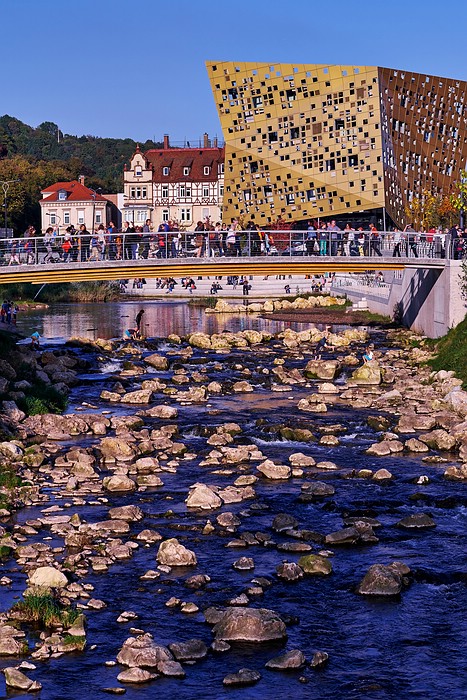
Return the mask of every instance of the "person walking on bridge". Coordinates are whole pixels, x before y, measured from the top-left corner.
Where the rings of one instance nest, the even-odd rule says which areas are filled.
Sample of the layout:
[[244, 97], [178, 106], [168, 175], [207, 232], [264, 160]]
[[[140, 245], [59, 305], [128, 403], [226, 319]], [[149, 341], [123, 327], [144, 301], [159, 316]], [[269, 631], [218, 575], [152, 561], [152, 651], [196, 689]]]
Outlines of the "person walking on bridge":
[[392, 257], [401, 257], [401, 249], [402, 237], [402, 233], [399, 229], [395, 229], [393, 237], [393, 243], [394, 245]]
[[43, 242], [46, 250], [46, 253], [42, 261], [45, 264], [52, 261], [53, 251], [53, 227], [47, 227]]
[[381, 240], [380, 234], [375, 225], [370, 223], [370, 249], [377, 255], [381, 257], [382, 255], [380, 248]]
[[413, 228], [412, 224], [408, 224], [403, 231], [407, 234], [406, 241], [407, 241], [406, 246], [406, 250], [407, 258], [409, 255], [409, 247], [414, 257], [418, 258], [417, 245], [417, 241], [415, 229]]

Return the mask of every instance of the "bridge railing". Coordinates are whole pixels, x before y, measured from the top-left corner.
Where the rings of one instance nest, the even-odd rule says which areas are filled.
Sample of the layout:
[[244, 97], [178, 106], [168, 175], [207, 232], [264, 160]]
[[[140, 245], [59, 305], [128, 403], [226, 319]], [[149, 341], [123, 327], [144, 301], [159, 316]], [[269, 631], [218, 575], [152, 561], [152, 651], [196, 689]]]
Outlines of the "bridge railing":
[[88, 232], [71, 236], [58, 233], [53, 236], [0, 239], [0, 266], [31, 266], [57, 262], [66, 263], [91, 263], [102, 261], [167, 259], [182, 258], [281, 256], [335, 257], [342, 256], [348, 257], [455, 258], [464, 256], [467, 249], [460, 246], [458, 240], [451, 241], [448, 234], [407, 232], [337, 231], [326, 230], [320, 231], [299, 230], [277, 231], [239, 231], [131, 233], [117, 233], [93, 236]]

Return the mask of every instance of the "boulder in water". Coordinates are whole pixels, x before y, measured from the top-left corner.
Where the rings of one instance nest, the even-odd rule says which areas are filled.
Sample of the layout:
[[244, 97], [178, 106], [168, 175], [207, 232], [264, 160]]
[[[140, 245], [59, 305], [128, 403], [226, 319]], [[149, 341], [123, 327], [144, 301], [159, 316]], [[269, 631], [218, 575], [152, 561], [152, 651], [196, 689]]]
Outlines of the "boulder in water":
[[284, 671], [300, 669], [305, 665], [306, 661], [305, 655], [299, 650], [292, 650], [272, 659], [265, 664], [266, 668], [277, 671]]
[[172, 538], [161, 543], [157, 555], [157, 561], [161, 564], [167, 566], [195, 566], [197, 563], [197, 559], [195, 553], [180, 544], [176, 538]]
[[282, 640], [287, 637], [286, 626], [278, 614], [273, 611], [261, 608], [257, 609], [238, 607], [229, 607], [223, 613], [220, 619], [214, 627], [213, 632], [217, 640], [260, 643], [276, 640]]
[[400, 594], [403, 586], [406, 582], [404, 577], [411, 571], [405, 564], [399, 562], [395, 562], [388, 566], [380, 564], [372, 565], [357, 588], [357, 593], [362, 595], [377, 596], [396, 596]]

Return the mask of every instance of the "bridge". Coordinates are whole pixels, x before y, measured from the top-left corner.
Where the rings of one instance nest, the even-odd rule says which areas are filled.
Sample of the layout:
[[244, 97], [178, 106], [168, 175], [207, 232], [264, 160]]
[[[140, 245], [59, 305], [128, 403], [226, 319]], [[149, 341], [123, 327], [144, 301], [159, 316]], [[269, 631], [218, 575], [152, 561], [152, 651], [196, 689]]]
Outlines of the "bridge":
[[336, 257], [307, 258], [280, 257], [274, 258], [232, 258], [148, 260], [109, 260], [83, 263], [79, 262], [19, 266], [15, 268], [8, 267], [0, 269], [0, 284], [27, 283], [35, 284], [81, 282], [86, 281], [107, 281], [137, 278], [204, 276], [227, 275], [225, 276], [292, 274], [298, 275], [311, 274], [363, 272], [370, 270], [402, 270], [408, 267], [418, 269], [444, 269], [445, 260], [425, 259], [405, 259], [362, 257], [356, 260]]
[[23, 239], [5, 239], [0, 242], [0, 284], [28, 283], [39, 284], [163, 277], [258, 275], [290, 274], [295, 275], [364, 272], [368, 270], [389, 271], [403, 270], [408, 268], [443, 271], [451, 248], [444, 239], [418, 234], [412, 240], [396, 239], [393, 232], [381, 232], [377, 241], [370, 238], [370, 232], [355, 233], [355, 242], [333, 237], [333, 232], [325, 232], [325, 236], [321, 241], [307, 239], [307, 231], [275, 232], [276, 245], [267, 247], [250, 232], [238, 232], [238, 241], [233, 245], [222, 242], [211, 242], [202, 236], [199, 247], [190, 244], [189, 233], [177, 234], [170, 233], [156, 234], [117, 234], [117, 243], [110, 239], [96, 246], [97, 238], [71, 239], [70, 248], [65, 244], [66, 237]]

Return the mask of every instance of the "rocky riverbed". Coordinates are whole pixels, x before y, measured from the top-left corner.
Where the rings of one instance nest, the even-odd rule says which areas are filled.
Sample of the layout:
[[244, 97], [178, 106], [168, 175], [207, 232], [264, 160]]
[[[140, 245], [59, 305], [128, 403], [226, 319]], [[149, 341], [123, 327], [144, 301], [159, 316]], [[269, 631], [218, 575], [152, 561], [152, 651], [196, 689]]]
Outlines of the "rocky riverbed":
[[[288, 329], [274, 336], [256, 330], [210, 335], [201, 333], [138, 344], [74, 339], [66, 347], [34, 354], [24, 349], [24, 362], [2, 360], [2, 458], [0, 662], [8, 689], [36, 693], [45, 700], [123, 693], [133, 699], [141, 685], [151, 692], [175, 692], [182, 698], [217, 698], [233, 693], [246, 698], [275, 698], [284, 693], [310, 698], [438, 698], [449, 686], [452, 697], [461, 697], [466, 687], [459, 671], [464, 655], [462, 606], [457, 602], [465, 596], [465, 538], [467, 527], [467, 395], [451, 372], [429, 372], [426, 352], [410, 345], [410, 333], [372, 331], [376, 359], [363, 367], [360, 360], [368, 336], [360, 328], [327, 334], [328, 349], [320, 360], [311, 359], [322, 332], [313, 327], [300, 333]], [[26, 416], [17, 406], [37, 379], [70, 399], [67, 413]], [[19, 376], [26, 365], [28, 380]]]

